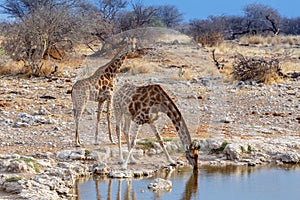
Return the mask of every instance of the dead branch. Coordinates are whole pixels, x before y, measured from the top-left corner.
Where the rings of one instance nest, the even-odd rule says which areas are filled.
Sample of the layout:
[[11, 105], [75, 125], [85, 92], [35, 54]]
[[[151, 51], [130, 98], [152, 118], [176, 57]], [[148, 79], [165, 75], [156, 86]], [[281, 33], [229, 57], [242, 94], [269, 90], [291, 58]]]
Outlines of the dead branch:
[[225, 64], [222, 64], [216, 59], [215, 54], [215, 49], [213, 49], [212, 52], [212, 58], [214, 62], [216, 67], [218, 68], [216, 69], [223, 69], [224, 65]]
[[280, 31], [280, 30], [277, 26], [274, 20], [270, 18], [270, 15], [267, 15], [266, 18], [271, 24], [272, 26], [273, 27], [269, 29], [275, 34], [273, 35], [278, 35]]

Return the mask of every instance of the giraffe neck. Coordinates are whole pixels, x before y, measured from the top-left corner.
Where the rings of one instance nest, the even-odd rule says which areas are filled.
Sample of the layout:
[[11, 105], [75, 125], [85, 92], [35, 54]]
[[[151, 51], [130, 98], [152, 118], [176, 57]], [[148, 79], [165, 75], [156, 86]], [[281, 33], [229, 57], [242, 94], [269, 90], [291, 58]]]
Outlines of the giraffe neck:
[[[184, 150], [187, 150], [189, 147], [191, 143], [191, 138], [186, 124], [184, 119], [182, 117], [180, 113], [174, 115], [175, 113], [171, 114], [170, 116], [168, 115], [176, 129], [178, 133], [178, 134], [183, 146], [184, 146]], [[180, 114], [180, 119], [179, 121], [178, 114]]]
[[119, 71], [120, 68], [123, 64], [127, 56], [127, 52], [125, 53], [120, 55], [113, 59], [108, 63], [102, 67], [99, 68], [93, 75], [93, 76], [97, 77], [101, 76], [105, 76], [107, 79], [111, 79], [114, 78]]
[[166, 113], [168, 117], [172, 120], [172, 122], [176, 129], [178, 133], [180, 139], [186, 151], [191, 143], [191, 137], [188, 130], [187, 126], [184, 119], [183, 118], [181, 113], [174, 102], [173, 101], [161, 87], [159, 85], [161, 92], [161, 93], [164, 97], [162, 102], [161, 111], [162, 112]]

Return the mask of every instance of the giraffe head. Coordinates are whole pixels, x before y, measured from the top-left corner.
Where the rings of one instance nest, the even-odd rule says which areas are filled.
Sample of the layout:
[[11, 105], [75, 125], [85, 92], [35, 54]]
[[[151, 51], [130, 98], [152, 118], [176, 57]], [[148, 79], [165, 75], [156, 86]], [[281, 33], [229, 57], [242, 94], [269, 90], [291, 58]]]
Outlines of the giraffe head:
[[197, 170], [198, 168], [198, 152], [201, 147], [199, 143], [199, 141], [195, 140], [187, 147], [186, 152], [186, 157], [191, 165], [192, 165], [194, 170]]

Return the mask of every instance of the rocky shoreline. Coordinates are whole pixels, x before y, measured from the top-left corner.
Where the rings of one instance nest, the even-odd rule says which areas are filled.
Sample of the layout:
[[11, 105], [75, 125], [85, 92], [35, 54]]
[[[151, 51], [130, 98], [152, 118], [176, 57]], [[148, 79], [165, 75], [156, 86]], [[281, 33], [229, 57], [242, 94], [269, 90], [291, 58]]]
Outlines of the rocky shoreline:
[[[37, 153], [27, 156], [22, 156], [17, 154], [11, 155], [0, 155], [0, 190], [9, 193], [8, 198], [11, 194], [16, 199], [75, 199], [76, 195], [73, 188], [76, 180], [81, 177], [88, 177], [96, 175], [103, 176], [110, 178], [133, 178], [150, 176], [157, 172], [159, 169], [172, 170], [178, 167], [187, 165], [179, 141], [175, 141], [166, 142], [167, 148], [171, 152], [171, 155], [177, 157], [177, 166], [171, 166], [163, 161], [164, 155], [161, 148], [157, 142], [151, 142], [152, 148], [146, 149], [138, 149], [134, 151], [134, 155], [137, 159], [137, 164], [130, 164], [129, 169], [125, 171], [120, 169], [118, 162], [118, 150], [116, 146], [107, 147], [93, 150], [89, 149], [81, 149], [65, 150], [55, 153]], [[286, 138], [285, 140], [253, 143], [250, 141], [241, 141], [238, 143], [213, 139], [198, 139], [202, 146], [199, 157], [201, 165], [223, 166], [228, 165], [245, 165], [251, 167], [259, 165], [272, 164], [280, 165], [288, 163], [293, 164], [300, 163], [300, 158], [299, 147], [300, 141], [294, 141], [298, 138]], [[148, 146], [149, 141], [142, 140], [138, 142], [140, 145], [147, 144]], [[292, 145], [292, 140], [296, 145]]]

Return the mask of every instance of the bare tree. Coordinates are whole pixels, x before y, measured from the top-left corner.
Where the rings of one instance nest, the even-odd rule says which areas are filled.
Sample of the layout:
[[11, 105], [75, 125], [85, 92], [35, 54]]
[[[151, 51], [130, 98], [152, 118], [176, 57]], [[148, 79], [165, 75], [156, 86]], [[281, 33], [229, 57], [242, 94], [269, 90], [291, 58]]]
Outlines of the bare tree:
[[132, 8], [132, 12], [127, 10], [119, 13], [117, 21], [118, 21], [118, 25], [120, 30], [122, 31], [126, 31], [127, 30], [132, 29], [149, 26], [153, 26], [155, 24], [156, 20], [156, 8], [153, 6], [145, 6], [142, 1], [143, 0], [136, 0], [131, 2], [130, 4]]
[[188, 34], [194, 37], [195, 40], [203, 45], [212, 46], [223, 40], [224, 22], [224, 18], [222, 17], [216, 17], [210, 16], [209, 18], [204, 20], [200, 19], [191, 20], [189, 24], [189, 29]]
[[152, 6], [144, 6], [142, 0], [136, 0], [135, 2], [131, 2], [131, 5], [133, 9], [133, 12], [135, 21], [134, 28], [146, 26], [144, 25], [150, 25], [156, 13], [156, 9]]
[[245, 16], [251, 23], [249, 27], [249, 32], [263, 33], [264, 32], [271, 32], [274, 34], [278, 34], [280, 29], [279, 26], [281, 25], [281, 21], [282, 19], [278, 11], [268, 6], [260, 4], [250, 4], [244, 8]]
[[85, 9], [90, 6], [78, 0], [36, 0], [32, 1], [26, 0], [6, 0], [4, 4], [1, 6], [2, 12], [7, 14], [14, 19], [7, 31], [6, 39], [3, 45], [9, 55], [14, 59], [24, 61], [24, 65], [30, 66], [33, 75], [39, 75], [42, 67], [41, 60], [46, 58], [63, 59], [69, 51], [71, 51], [76, 44], [91, 40], [97, 32], [104, 32], [99, 29], [105, 30], [102, 21], [92, 9], [88, 10]]
[[170, 5], [165, 5], [163, 6], [158, 6], [156, 9], [156, 13], [157, 17], [161, 20], [166, 27], [173, 27], [182, 23], [183, 19], [183, 14], [179, 12], [178, 8], [176, 6]]
[[100, 6], [99, 10], [103, 18], [109, 20], [109, 21], [113, 21], [115, 20], [118, 13], [127, 6], [128, 2], [127, 1], [119, 0], [100, 0], [99, 2], [99, 6]]
[[283, 19], [282, 25], [283, 23], [282, 32], [284, 32], [286, 34], [300, 35], [300, 17], [296, 17], [298, 18], [293, 18], [289, 19], [287, 18]]

